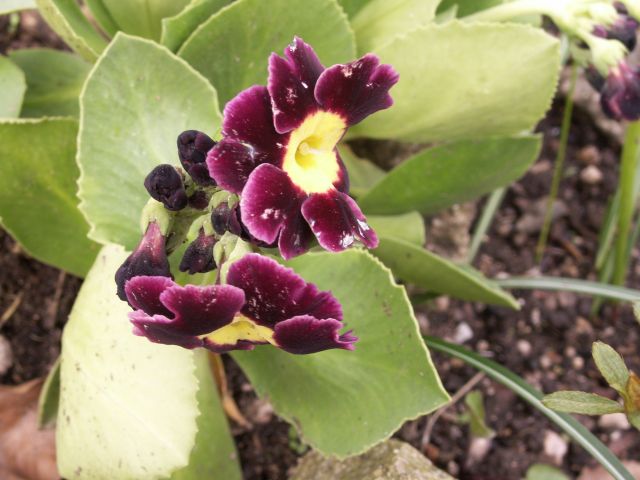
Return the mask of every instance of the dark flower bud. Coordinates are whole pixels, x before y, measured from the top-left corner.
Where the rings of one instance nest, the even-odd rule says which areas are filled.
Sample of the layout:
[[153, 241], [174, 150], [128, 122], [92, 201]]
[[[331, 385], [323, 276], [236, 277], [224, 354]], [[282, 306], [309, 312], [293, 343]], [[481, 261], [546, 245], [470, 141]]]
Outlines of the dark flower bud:
[[631, 121], [640, 119], [640, 73], [638, 69], [629, 65], [622, 61], [617, 67], [611, 69], [603, 87], [601, 91], [601, 97], [600, 101], [603, 112], [609, 117], [616, 120], [627, 120]]
[[207, 154], [217, 143], [205, 134], [201, 132], [193, 130], [189, 130], [180, 134], [177, 140], [178, 152], [181, 163], [183, 167], [191, 177], [195, 183], [201, 186], [215, 186], [216, 182], [211, 177], [206, 162]]
[[204, 210], [208, 206], [209, 202], [209, 197], [205, 191], [201, 190], [196, 190], [190, 197], [189, 195], [188, 202], [189, 206], [195, 209], [200, 210]]
[[215, 269], [216, 265], [213, 255], [213, 248], [217, 240], [213, 235], [207, 236], [201, 227], [198, 237], [188, 246], [180, 263], [179, 270], [190, 274], [201, 273], [205, 273]]
[[219, 235], [223, 235], [227, 231], [235, 235], [242, 237], [246, 239], [247, 233], [240, 220], [240, 215], [239, 208], [237, 204], [230, 208], [225, 201], [212, 210], [211, 221], [214, 229]]
[[120, 299], [127, 301], [125, 290], [125, 285], [128, 280], [136, 276], [160, 276], [172, 278], [165, 248], [165, 238], [162, 234], [159, 227], [156, 222], [151, 222], [137, 247], [119, 268], [115, 275], [115, 279], [117, 287], [117, 294]]
[[585, 70], [585, 75], [586, 79], [593, 89], [599, 92], [604, 86], [605, 82], [605, 78], [600, 73], [593, 65], [589, 65]]
[[144, 184], [150, 196], [155, 200], [162, 203], [168, 210], [175, 211], [181, 210], [187, 206], [188, 200], [181, 175], [172, 165], [164, 164], [156, 167], [149, 173], [145, 179]]
[[607, 29], [607, 36], [606, 38], [620, 41], [627, 49], [630, 53], [635, 48], [637, 40], [636, 33], [639, 23], [633, 18], [627, 15], [620, 15], [616, 21]]

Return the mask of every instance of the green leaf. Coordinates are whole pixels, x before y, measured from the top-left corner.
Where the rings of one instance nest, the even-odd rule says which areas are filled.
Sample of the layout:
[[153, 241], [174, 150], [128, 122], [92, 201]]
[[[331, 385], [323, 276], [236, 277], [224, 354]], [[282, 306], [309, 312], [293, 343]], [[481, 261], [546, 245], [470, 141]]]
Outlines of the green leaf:
[[361, 9], [372, 0], [338, 0], [338, 2], [341, 6], [351, 20], [358, 12]]
[[394, 1], [384, 0], [371, 0], [358, 11], [351, 23], [355, 33], [359, 54], [364, 54], [384, 46], [397, 37], [418, 27], [427, 25], [434, 19], [437, 6], [440, 0], [398, 0]]
[[176, 138], [183, 131], [189, 129], [203, 130], [212, 136], [219, 127], [221, 120], [214, 88], [187, 64], [165, 48], [150, 41], [119, 33], [93, 68], [82, 91], [78, 159], [82, 173], [79, 182], [79, 195], [82, 209], [92, 227], [89, 236], [102, 243], [119, 243], [132, 250], [139, 240], [139, 217], [148, 197], [143, 185], [144, 178], [154, 166], [164, 163], [177, 164]]
[[505, 2], [505, 0], [442, 0], [439, 4], [437, 9], [438, 13], [446, 11], [455, 6], [457, 6], [458, 13], [457, 14], [458, 17], [463, 17], [479, 11], [487, 9]]
[[174, 52], [178, 50], [186, 40], [196, 29], [200, 25], [223, 7], [230, 3], [230, 0], [198, 0], [190, 4], [183, 10], [176, 15], [162, 20], [162, 26], [161, 43]]
[[553, 411], [543, 405], [540, 401], [543, 397], [542, 393], [530, 385], [520, 377], [505, 367], [489, 359], [483, 357], [463, 347], [449, 343], [438, 338], [427, 336], [423, 339], [430, 348], [460, 359], [469, 365], [485, 373], [490, 377], [511, 390], [534, 408], [538, 410], [574, 440], [577, 444], [581, 446], [613, 476], [615, 480], [634, 480], [634, 478], [620, 461], [605, 445], [577, 420], [569, 415]]
[[12, 160], [3, 161], [0, 179], [0, 215], [3, 226], [24, 248], [33, 257], [79, 276], [86, 274], [98, 251], [98, 246], [87, 238], [88, 224], [78, 209], [76, 180], [79, 173], [75, 161], [77, 122], [71, 119], [41, 119], [37, 120], [18, 120], [0, 123], [0, 158]]
[[637, 321], [640, 322], [640, 301], [635, 301], [633, 304], [633, 309], [634, 315]]
[[39, 12], [48, 24], [69, 46], [86, 60], [93, 62], [107, 45], [106, 41], [98, 32], [84, 15], [79, 6], [76, 0], [36, 0]]
[[216, 86], [221, 104], [225, 104], [240, 91], [254, 84], [266, 84], [267, 76], [268, 57], [273, 52], [281, 53], [296, 35], [311, 44], [325, 66], [352, 60], [356, 55], [353, 35], [344, 13], [335, 0], [269, 0], [238, 0], [220, 11], [198, 27], [179, 50], [179, 55], [189, 62]]
[[114, 22], [118, 25], [119, 29], [125, 33], [159, 41], [161, 34], [161, 23], [163, 18], [171, 17], [177, 14], [188, 5], [190, 0], [101, 0], [103, 5], [109, 13]]
[[623, 406], [615, 401], [596, 394], [579, 391], [559, 391], [545, 396], [542, 401], [545, 406], [553, 410], [564, 412], [581, 414], [586, 415], [603, 415], [613, 413], [619, 413], [624, 411]]
[[418, 327], [404, 289], [394, 284], [388, 270], [363, 250], [351, 250], [338, 254], [310, 253], [288, 263], [308, 281], [315, 283], [323, 290], [331, 290], [343, 306], [345, 323], [360, 338], [355, 351], [333, 350], [311, 355], [292, 355], [272, 347], [258, 347], [254, 352], [237, 352], [233, 355], [248, 376], [259, 395], [268, 397], [278, 415], [296, 425], [304, 441], [323, 453], [341, 457], [361, 453], [374, 444], [389, 437], [406, 420], [431, 412], [445, 403], [448, 399], [418, 332]]
[[42, 387], [38, 401], [38, 417], [37, 422], [39, 428], [44, 428], [53, 425], [56, 421], [59, 407], [60, 385], [60, 358], [58, 357], [48, 374]]
[[393, 107], [370, 117], [350, 130], [350, 134], [380, 138], [388, 138], [419, 142], [516, 134], [529, 129], [541, 118], [550, 105], [558, 78], [560, 63], [559, 41], [539, 29], [520, 24], [465, 23], [453, 20], [444, 24], [434, 24], [416, 29], [376, 50], [383, 62], [393, 65], [400, 75], [400, 82], [390, 91], [395, 103]]
[[489, 438], [494, 436], [495, 432], [486, 425], [485, 415], [485, 411], [482, 393], [479, 391], [472, 391], [466, 395], [464, 400], [469, 412], [470, 420], [470, 428], [471, 434], [475, 437], [480, 437]]
[[405, 214], [389, 216], [383, 216], [367, 215], [367, 223], [374, 229], [378, 236], [396, 238], [421, 247], [426, 243], [425, 227], [423, 218], [418, 212], [410, 212]]
[[10, 57], [22, 70], [26, 74], [27, 89], [21, 113], [22, 117], [38, 118], [44, 116], [72, 116], [77, 117], [79, 112], [79, 95], [86, 77], [90, 69], [90, 65], [77, 56], [67, 52], [44, 48], [42, 49], [26, 49], [16, 50], [10, 53]]
[[446, 294], [460, 299], [504, 306], [519, 310], [519, 304], [512, 296], [471, 268], [463, 268], [425, 249], [396, 238], [380, 236], [380, 246], [371, 252], [391, 269], [395, 276], [405, 281], [442, 294]]
[[339, 153], [344, 163], [349, 175], [350, 191], [350, 195], [357, 197], [364, 195], [372, 186], [378, 182], [385, 176], [386, 172], [372, 162], [368, 160], [357, 157], [349, 147], [342, 142], [338, 147]]
[[396, 167], [362, 197], [357, 201], [363, 210], [370, 213], [383, 214], [401, 213], [412, 210], [417, 210], [423, 213], [433, 213], [455, 204], [476, 198], [499, 187], [509, 184], [521, 176], [536, 159], [540, 146], [540, 137], [531, 136], [462, 141], [438, 146], [421, 152]]
[[627, 383], [629, 379], [629, 372], [621, 355], [610, 346], [602, 342], [598, 341], [593, 343], [592, 350], [592, 355], [598, 369], [609, 385], [621, 394], [626, 392]]
[[8, 58], [0, 55], [0, 118], [14, 118], [20, 115], [21, 108], [26, 87], [25, 76], [21, 69], [13, 62]]
[[197, 398], [200, 415], [197, 420], [198, 428], [194, 449], [192, 450], [188, 466], [176, 472], [171, 476], [171, 480], [198, 480], [209, 479], [232, 480], [241, 480], [242, 476], [237, 459], [237, 454], [213, 378], [208, 359], [208, 351], [200, 350], [193, 355], [196, 365], [196, 373], [199, 383]]
[[29, 9], [33, 9], [37, 8], [36, 5], [35, 0], [4, 0], [0, 6], [0, 15], [2, 15], [21, 10]]
[[595, 282], [569, 278], [540, 276], [542, 277], [513, 277], [496, 280], [496, 284], [504, 288], [511, 289], [528, 289], [541, 290], [564, 291], [578, 293], [593, 296], [600, 296], [615, 300], [633, 302], [640, 301], [640, 291], [632, 289]]
[[94, 17], [104, 32], [110, 36], [114, 36], [119, 30], [118, 26], [105, 5], [103, 0], [85, 0], [85, 2]]
[[570, 480], [568, 476], [564, 474], [561, 470], [552, 466], [544, 464], [535, 464], [527, 469], [525, 480]]
[[63, 333], [61, 360], [61, 391], [56, 440], [58, 466], [62, 477], [72, 479], [90, 478], [151, 479], [167, 476], [177, 469], [186, 466], [196, 439], [198, 410], [198, 381], [195, 375], [194, 352], [178, 347], [153, 344], [145, 338], [133, 335], [127, 315], [132, 309], [115, 295], [114, 273], [128, 255], [121, 247], [106, 246], [102, 250], [81, 289]]

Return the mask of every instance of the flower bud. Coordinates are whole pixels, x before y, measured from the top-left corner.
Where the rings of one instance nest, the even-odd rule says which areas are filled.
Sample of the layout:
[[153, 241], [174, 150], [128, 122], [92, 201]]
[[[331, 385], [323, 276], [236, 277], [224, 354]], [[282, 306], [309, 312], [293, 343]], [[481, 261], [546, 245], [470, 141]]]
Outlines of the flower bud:
[[219, 235], [223, 235], [227, 231], [237, 236], [245, 238], [247, 234], [240, 221], [239, 210], [239, 206], [237, 204], [230, 208], [226, 202], [223, 202], [213, 209], [211, 216], [211, 222], [214, 229]]
[[136, 248], [120, 267], [115, 274], [115, 278], [118, 297], [124, 301], [127, 301], [125, 290], [125, 285], [128, 280], [136, 276], [160, 276], [172, 278], [165, 248], [165, 238], [162, 234], [160, 228], [156, 222], [150, 222], [144, 235]]
[[190, 207], [199, 210], [203, 210], [208, 207], [209, 201], [209, 197], [206, 191], [202, 190], [196, 190], [188, 199], [188, 203]]
[[211, 235], [206, 235], [204, 229], [201, 228], [197, 238], [188, 246], [180, 263], [179, 270], [190, 274], [201, 273], [205, 273], [215, 269], [216, 265], [213, 254], [213, 249], [217, 241], [215, 236]]
[[144, 184], [150, 196], [155, 200], [162, 203], [166, 209], [173, 211], [177, 211], [185, 208], [188, 202], [187, 195], [183, 183], [182, 177], [174, 167], [167, 164], [156, 166], [145, 178]]
[[603, 88], [605, 83], [605, 79], [600, 73], [593, 65], [589, 65], [585, 70], [585, 75], [586, 79], [593, 89], [599, 92]]
[[606, 27], [599, 25], [594, 28], [592, 33], [596, 36], [611, 40], [617, 40], [623, 44], [630, 53], [635, 48], [637, 40], [636, 33], [639, 23], [633, 18], [625, 14], [621, 14], [617, 18], [610, 26]]
[[178, 152], [181, 163], [183, 167], [191, 177], [196, 184], [202, 186], [215, 186], [216, 182], [211, 178], [206, 162], [207, 154], [217, 143], [205, 134], [201, 132], [193, 130], [188, 130], [180, 134], [177, 140]]
[[616, 120], [627, 120], [631, 121], [640, 119], [640, 73], [638, 69], [629, 65], [625, 62], [621, 62], [617, 67], [611, 69], [603, 87], [601, 93], [601, 106], [604, 113], [609, 117]]

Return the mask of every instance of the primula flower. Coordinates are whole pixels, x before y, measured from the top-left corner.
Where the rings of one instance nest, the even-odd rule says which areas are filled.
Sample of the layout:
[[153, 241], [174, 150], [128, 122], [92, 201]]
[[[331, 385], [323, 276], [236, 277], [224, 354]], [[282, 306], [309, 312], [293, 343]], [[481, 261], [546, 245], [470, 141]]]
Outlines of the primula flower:
[[196, 239], [192, 241], [185, 251], [179, 266], [180, 272], [188, 272], [189, 274], [204, 273], [214, 270], [216, 266], [213, 255], [213, 249], [217, 240], [214, 235], [206, 235], [205, 230], [201, 228]]
[[129, 280], [125, 287], [128, 301], [136, 310], [129, 314], [136, 335], [143, 336], [156, 343], [176, 345], [191, 349], [200, 346], [219, 353], [236, 349], [251, 350], [255, 345], [270, 344], [294, 354], [307, 354], [335, 348], [353, 350], [357, 338], [350, 333], [338, 334], [342, 326], [342, 307], [330, 292], [320, 292], [315, 285], [306, 282], [291, 270], [270, 259], [257, 254], [248, 254], [230, 266], [225, 285], [193, 286], [181, 286], [166, 277], [140, 276]]
[[183, 131], [178, 137], [177, 143], [179, 159], [183, 167], [197, 185], [204, 187], [215, 186], [215, 181], [210, 177], [206, 162], [207, 152], [217, 144], [208, 136], [201, 132], [193, 130]]
[[166, 252], [165, 238], [162, 234], [160, 228], [156, 222], [150, 222], [143, 237], [136, 248], [119, 268], [115, 275], [118, 297], [122, 300], [126, 301], [125, 285], [128, 280], [137, 276], [154, 276], [154, 278], [167, 277], [171, 277], [170, 268]]
[[393, 102], [388, 90], [398, 81], [398, 75], [390, 65], [381, 65], [375, 55], [369, 54], [353, 62], [324, 68], [312, 48], [296, 37], [293, 43], [285, 49], [285, 59], [273, 53], [269, 60], [268, 86], [253, 86], [240, 93], [225, 106], [222, 131], [223, 139], [208, 153], [207, 162], [211, 175], [221, 187], [241, 195], [240, 208], [243, 222], [254, 237], [270, 245], [276, 241], [283, 258], [290, 258], [306, 251], [314, 234], [322, 248], [332, 251], [342, 251], [358, 240], [370, 248], [376, 248], [378, 240], [356, 203], [348, 195], [348, 175], [335, 147], [348, 128], [376, 111], [390, 107]]
[[625, 62], [621, 62], [616, 68], [611, 69], [605, 81], [601, 91], [601, 106], [605, 114], [609, 117], [618, 120], [629, 120], [631, 121], [640, 119], [640, 70], [636, 67], [631, 66]]

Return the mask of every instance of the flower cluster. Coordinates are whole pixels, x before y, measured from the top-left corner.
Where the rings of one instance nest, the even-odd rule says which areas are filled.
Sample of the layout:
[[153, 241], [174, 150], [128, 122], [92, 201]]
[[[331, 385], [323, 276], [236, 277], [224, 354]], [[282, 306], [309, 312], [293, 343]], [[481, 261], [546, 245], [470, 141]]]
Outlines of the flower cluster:
[[[143, 213], [144, 234], [140, 242], [116, 273], [117, 295], [135, 310], [129, 315], [136, 334], [155, 342], [191, 348], [203, 347], [216, 352], [253, 349], [255, 345], [270, 344], [290, 353], [307, 354], [330, 349], [352, 350], [357, 339], [350, 331], [342, 333], [342, 307], [330, 292], [324, 292], [271, 259], [254, 252], [275, 246], [285, 260], [308, 251], [314, 238], [326, 250], [338, 252], [358, 243], [374, 249], [379, 241], [355, 201], [348, 196], [349, 185], [347, 172], [336, 148], [347, 129], [377, 111], [393, 105], [389, 90], [399, 78], [390, 66], [381, 64], [373, 54], [350, 63], [324, 68], [312, 48], [297, 37], [281, 57], [275, 54], [270, 57], [268, 86], [254, 86], [243, 91], [225, 106], [221, 141], [216, 142], [202, 132], [186, 131], [177, 138], [178, 154], [182, 168], [162, 164], [152, 170], [143, 183], [151, 198]], [[216, 271], [215, 285], [180, 285], [172, 279], [168, 256], [189, 240], [178, 269], [191, 274]]]

